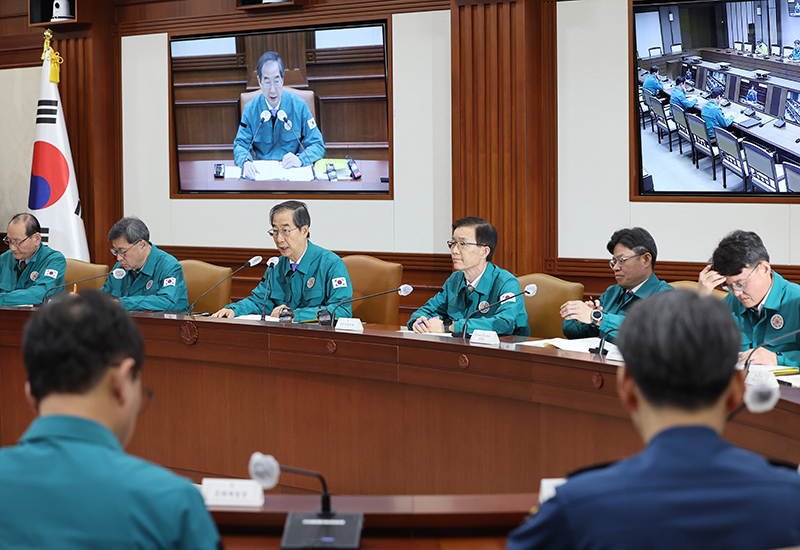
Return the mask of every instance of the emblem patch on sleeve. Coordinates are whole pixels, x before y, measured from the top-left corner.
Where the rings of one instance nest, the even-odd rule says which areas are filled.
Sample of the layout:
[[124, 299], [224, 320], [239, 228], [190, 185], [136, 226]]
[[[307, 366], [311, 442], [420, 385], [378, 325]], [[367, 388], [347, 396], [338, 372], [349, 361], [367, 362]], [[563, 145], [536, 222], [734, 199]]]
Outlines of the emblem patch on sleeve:
[[164, 280], [163, 285], [164, 287], [171, 286], [175, 287], [176, 285], [176, 278], [174, 277], [169, 277]]
[[348, 286], [347, 283], [346, 278], [342, 277], [340, 277], [332, 279], [332, 285], [334, 289], [346, 287]]
[[516, 302], [516, 298], [514, 294], [515, 293], [506, 293], [501, 295], [500, 300], [501, 301], [512, 302]]
[[39, 274], [37, 271], [33, 271], [30, 275], [31, 282], [32, 281], [36, 281], [37, 277], [38, 279]]
[[54, 279], [58, 277], [58, 271], [53, 269], [46, 269], [44, 275], [48, 277], [54, 278]]
[[317, 126], [314, 118], [312, 116], [312, 118], [307, 121], [307, 123], [310, 131], [316, 128]]

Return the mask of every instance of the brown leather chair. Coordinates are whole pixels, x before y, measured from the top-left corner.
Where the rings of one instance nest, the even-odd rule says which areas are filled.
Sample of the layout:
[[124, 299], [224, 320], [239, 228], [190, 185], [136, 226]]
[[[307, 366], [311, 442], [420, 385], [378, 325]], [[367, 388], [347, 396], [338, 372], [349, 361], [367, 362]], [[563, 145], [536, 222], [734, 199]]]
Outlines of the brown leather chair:
[[[188, 292], [188, 299], [190, 306], [200, 296], [233, 271], [230, 267], [223, 267], [197, 260], [183, 260], [178, 263], [181, 263]], [[215, 312], [229, 304], [231, 292], [232, 278], [225, 281], [204, 297], [195, 305], [194, 312]]]
[[537, 285], [538, 289], [535, 296], [528, 298], [524, 298], [530, 330], [532, 337], [547, 338], [565, 338], [562, 329], [562, 318], [560, 314], [560, 306], [569, 300], [583, 300], [584, 286], [580, 283], [568, 282], [546, 274], [538, 273], [517, 277], [522, 289], [527, 285], [533, 283]]
[[[108, 272], [110, 268], [106, 265], [89, 263], [74, 259], [66, 259], [66, 267], [64, 277], [66, 285], [70, 285], [77, 281], [91, 277], [98, 276]], [[96, 279], [77, 284], [78, 292], [88, 289], [99, 290], [105, 282], [107, 278], [99, 277]], [[64, 288], [66, 292], [72, 292], [72, 287], [68, 286]]]
[[[678, 281], [670, 282], [669, 284], [676, 289], [688, 290], [696, 292], [697, 290], [698, 282], [689, 280], [680, 280]], [[724, 291], [719, 289], [714, 289], [711, 295], [719, 300], [721, 300], [728, 294]]]
[[[283, 92], [287, 92], [296, 95], [305, 100], [308, 105], [312, 115], [316, 119], [315, 99], [313, 90], [301, 90], [285, 86], [283, 88]], [[240, 117], [243, 112], [245, 105], [262, 93], [260, 89], [249, 92], [243, 92], [240, 96]]]
[[[349, 274], [353, 288], [353, 299], [400, 287], [402, 283], [403, 264], [389, 262], [365, 255], [352, 255], [343, 258]], [[353, 317], [361, 319], [363, 322], [388, 325], [397, 325], [399, 312], [399, 296], [397, 292], [357, 302], [352, 304]]]

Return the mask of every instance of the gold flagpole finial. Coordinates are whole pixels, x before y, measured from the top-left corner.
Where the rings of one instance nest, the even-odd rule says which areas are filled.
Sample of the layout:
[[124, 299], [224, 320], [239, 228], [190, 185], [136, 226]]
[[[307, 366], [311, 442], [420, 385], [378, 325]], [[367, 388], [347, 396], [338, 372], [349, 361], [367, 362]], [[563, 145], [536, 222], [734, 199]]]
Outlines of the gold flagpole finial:
[[44, 60], [47, 53], [51, 48], [50, 44], [53, 37], [53, 32], [49, 29], [44, 30], [44, 46], [42, 55], [41, 59]]

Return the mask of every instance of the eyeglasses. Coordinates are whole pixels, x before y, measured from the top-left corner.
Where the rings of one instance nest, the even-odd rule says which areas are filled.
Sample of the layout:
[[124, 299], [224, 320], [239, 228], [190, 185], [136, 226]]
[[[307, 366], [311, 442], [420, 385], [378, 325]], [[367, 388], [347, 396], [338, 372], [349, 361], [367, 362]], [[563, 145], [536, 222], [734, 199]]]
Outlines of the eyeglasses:
[[2, 239], [5, 244], [9, 246], [13, 246], [18, 248], [22, 243], [29, 239], [32, 235], [28, 235], [25, 239], [19, 240], [10, 240], [7, 236]]
[[293, 228], [284, 228], [279, 230], [273, 229], [267, 231], [267, 232], [270, 236], [275, 237], [279, 234], [280, 234], [285, 237], [289, 236], [291, 232], [298, 229], [299, 228], [295, 227]]
[[275, 88], [280, 88], [283, 84], [283, 79], [279, 77], [275, 81], [271, 82], [266, 80], [260, 80], [260, 84], [262, 88], [266, 89]]
[[125, 258], [127, 253], [137, 244], [142, 240], [140, 239], [132, 244], [131, 246], [124, 250], [120, 249], [110, 248], [110, 251], [113, 256]]
[[744, 287], [749, 279], [755, 271], [760, 264], [757, 264], [746, 278], [740, 283], [733, 283], [729, 285], [723, 285], [721, 288], [726, 291], [732, 293], [738, 291], [743, 291]]
[[154, 392], [142, 379], [142, 399], [139, 410], [138, 414], [141, 415], [147, 410], [154, 396]]
[[646, 253], [646, 252], [641, 253], [626, 257], [617, 259], [618, 258], [612, 258], [609, 262], [609, 266], [613, 269], [617, 264], [620, 268], [624, 267], [625, 262], [631, 259], [642, 255]]
[[463, 247], [468, 246], [488, 246], [478, 243], [467, 242], [461, 241], [449, 240], [445, 243], [447, 243], [448, 248], [452, 250], [454, 246], [458, 246], [459, 250], [463, 249]]

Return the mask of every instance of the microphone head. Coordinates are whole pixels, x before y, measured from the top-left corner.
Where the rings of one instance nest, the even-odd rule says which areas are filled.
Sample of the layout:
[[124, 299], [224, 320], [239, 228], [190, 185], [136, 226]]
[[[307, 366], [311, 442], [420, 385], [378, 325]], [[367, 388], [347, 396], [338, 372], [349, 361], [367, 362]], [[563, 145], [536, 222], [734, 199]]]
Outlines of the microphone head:
[[267, 262], [267, 266], [270, 267], [275, 267], [279, 261], [279, 258], [277, 257], [271, 257]]
[[250, 267], [252, 267], [261, 263], [262, 261], [262, 257], [257, 255], [257, 256], [252, 257], [248, 262]]
[[271, 112], [268, 110], [263, 110], [260, 115], [260, 119], [262, 123], [264, 123], [270, 120], [271, 116]]
[[288, 117], [285, 111], [283, 110], [279, 110], [276, 115], [279, 121], [286, 122], [288, 121]]
[[122, 268], [117, 268], [113, 270], [112, 274], [114, 278], [119, 280], [124, 278], [126, 274], [126, 270]]
[[248, 471], [252, 479], [256, 481], [265, 489], [272, 489], [277, 485], [280, 475], [280, 466], [276, 459], [271, 455], [265, 455], [260, 452], [254, 452], [250, 458]]
[[412, 286], [407, 284], [402, 284], [397, 293], [401, 296], [406, 296], [412, 293], [414, 289], [413, 288]]
[[750, 413], [757, 414], [768, 412], [772, 410], [780, 399], [780, 387], [776, 385], [759, 384], [754, 386], [746, 386], [743, 398], [746, 408]]
[[537, 285], [532, 283], [532, 284], [527, 285], [524, 289], [524, 294], [526, 297], [530, 297], [535, 296], [538, 290], [538, 289]]

